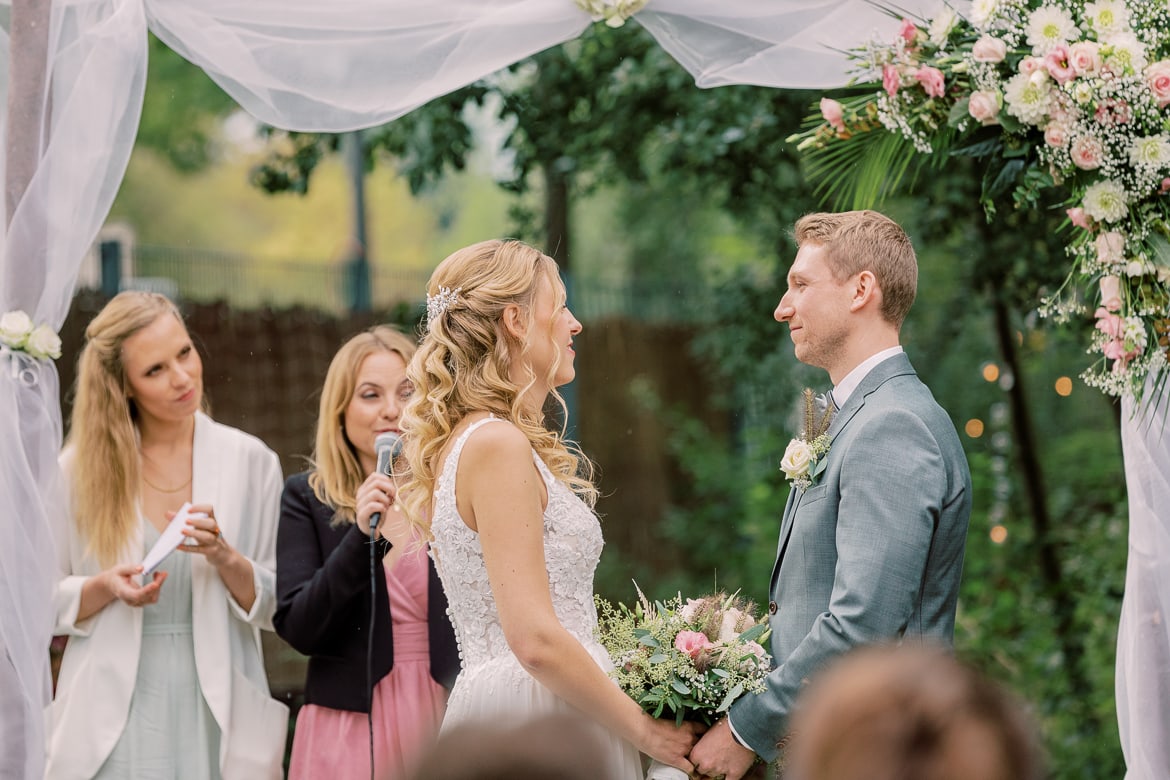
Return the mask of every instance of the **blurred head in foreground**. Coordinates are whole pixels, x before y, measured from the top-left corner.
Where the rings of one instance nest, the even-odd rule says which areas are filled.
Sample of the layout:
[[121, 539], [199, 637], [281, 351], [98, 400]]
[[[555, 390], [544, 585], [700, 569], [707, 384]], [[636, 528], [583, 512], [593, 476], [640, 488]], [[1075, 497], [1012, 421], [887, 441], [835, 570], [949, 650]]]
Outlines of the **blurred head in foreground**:
[[848, 655], [825, 672], [804, 693], [792, 719], [789, 758], [785, 775], [788, 780], [1040, 780], [1043, 776], [1043, 762], [1035, 729], [1023, 706], [1008, 691], [943, 650], [926, 646], [870, 647]]
[[593, 733], [595, 726], [579, 717], [566, 714], [552, 714], [517, 725], [507, 725], [491, 722], [465, 723], [443, 732], [438, 741], [418, 765], [412, 780], [586, 780], [619, 780], [607, 777], [601, 744]]

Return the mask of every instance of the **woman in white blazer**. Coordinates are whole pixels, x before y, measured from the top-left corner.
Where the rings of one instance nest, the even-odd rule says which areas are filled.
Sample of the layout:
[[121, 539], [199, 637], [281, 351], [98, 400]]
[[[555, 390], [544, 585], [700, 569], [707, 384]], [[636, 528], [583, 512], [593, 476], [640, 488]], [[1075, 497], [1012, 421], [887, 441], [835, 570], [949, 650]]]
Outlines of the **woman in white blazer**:
[[[49, 716], [48, 778], [280, 778], [288, 720], [286, 707], [269, 696], [258, 630], [270, 630], [275, 604], [274, 554], [282, 475], [277, 456], [257, 438], [213, 421], [203, 413], [202, 364], [177, 309], [167, 298], [152, 293], [128, 292], [114, 297], [89, 325], [81, 357], [69, 436], [62, 458], [71, 511], [54, 521], [60, 578], [55, 598], [57, 633], [69, 635]], [[185, 542], [146, 578], [140, 563], [171, 517], [187, 501], [194, 515], [184, 528]]]

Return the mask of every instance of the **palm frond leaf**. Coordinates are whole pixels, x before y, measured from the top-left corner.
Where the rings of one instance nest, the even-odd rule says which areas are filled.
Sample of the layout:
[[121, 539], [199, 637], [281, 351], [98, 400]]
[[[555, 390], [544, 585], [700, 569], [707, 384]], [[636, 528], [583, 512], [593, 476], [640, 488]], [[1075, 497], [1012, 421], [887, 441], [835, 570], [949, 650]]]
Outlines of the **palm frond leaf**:
[[851, 137], [847, 142], [825, 144], [822, 148], [810, 150], [807, 156], [807, 172], [815, 187], [814, 192], [823, 203], [835, 209], [861, 209], [878, 207], [891, 195], [901, 190], [908, 180], [912, 181], [921, 167], [929, 162], [929, 158], [918, 154], [911, 143], [901, 136], [881, 129]]

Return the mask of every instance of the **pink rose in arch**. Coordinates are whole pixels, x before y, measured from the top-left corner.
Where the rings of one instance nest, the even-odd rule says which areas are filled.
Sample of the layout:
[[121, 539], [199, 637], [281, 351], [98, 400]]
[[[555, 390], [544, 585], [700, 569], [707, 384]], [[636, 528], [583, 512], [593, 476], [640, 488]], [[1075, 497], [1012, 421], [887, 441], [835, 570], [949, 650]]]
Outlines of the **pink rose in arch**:
[[1038, 70], [1043, 69], [1044, 65], [1043, 59], [1031, 56], [1027, 56], [1022, 58], [1019, 64], [1019, 69], [1021, 73], [1030, 76]]
[[945, 94], [944, 75], [941, 70], [930, 66], [920, 67], [916, 73], [915, 77], [925, 90], [928, 96], [933, 97], [941, 97]]
[[984, 35], [973, 44], [971, 52], [973, 58], [976, 62], [991, 63], [998, 63], [1005, 59], [1007, 49], [1006, 44], [1003, 40], [990, 35]]
[[971, 93], [968, 104], [968, 112], [971, 117], [985, 125], [997, 124], [1000, 111], [1002, 105], [999, 93], [991, 90], [978, 90]]
[[685, 653], [693, 659], [698, 657], [704, 651], [714, 646], [707, 636], [701, 632], [689, 631], [680, 631], [676, 636], [674, 644], [675, 648], [681, 652]]
[[846, 127], [843, 117], [843, 107], [838, 101], [828, 98], [822, 98], [820, 102], [820, 109], [823, 117], [828, 124], [840, 133], [846, 132]]
[[1102, 308], [1108, 312], [1116, 312], [1120, 310], [1121, 306], [1120, 281], [1118, 277], [1112, 275], [1108, 275], [1101, 278], [1099, 283], [1102, 301]]
[[908, 44], [913, 44], [917, 37], [918, 29], [914, 23], [908, 18], [903, 18], [899, 32], [899, 36], [903, 38]]
[[1094, 315], [1097, 319], [1095, 327], [1111, 338], [1116, 340], [1120, 339], [1123, 327], [1121, 317], [1110, 312], [1105, 307], [1100, 307], [1096, 310]]
[[1170, 61], [1162, 60], [1148, 66], [1145, 71], [1146, 83], [1152, 93], [1159, 108], [1164, 108], [1170, 104]]
[[897, 68], [891, 64], [886, 64], [882, 66], [882, 83], [885, 90], [890, 97], [895, 97], [901, 86], [901, 77]]
[[1094, 74], [1099, 70], [1101, 63], [1098, 43], [1091, 41], [1080, 41], [1069, 47], [1069, 63], [1077, 75], [1089, 75]]
[[1094, 113], [1094, 119], [1101, 124], [1108, 127], [1127, 124], [1133, 119], [1133, 110], [1125, 100], [1108, 98], [1101, 101]]
[[1050, 76], [1061, 85], [1065, 84], [1075, 78], [1077, 74], [1070, 62], [1069, 49], [1063, 44], [1058, 44], [1044, 57], [1044, 64]]
[[1081, 136], [1073, 141], [1070, 150], [1070, 156], [1074, 165], [1083, 170], [1094, 170], [1101, 166], [1104, 150], [1101, 141], [1093, 137]]
[[1044, 134], [1045, 142], [1050, 146], [1060, 148], [1065, 147], [1068, 143], [1068, 135], [1066, 127], [1061, 122], [1051, 122], [1046, 126]]
[[1125, 240], [1121, 233], [1114, 231], [1104, 231], [1095, 240], [1095, 247], [1097, 251], [1097, 261], [1104, 265], [1115, 265], [1124, 262], [1124, 254]]
[[1125, 349], [1123, 342], [1119, 339], [1114, 339], [1105, 343], [1101, 349], [1105, 357], [1123, 363], [1136, 356], [1133, 352]]
[[1088, 230], [1092, 228], [1087, 214], [1083, 208], [1079, 207], [1074, 207], [1066, 210], [1066, 213], [1073, 225]]

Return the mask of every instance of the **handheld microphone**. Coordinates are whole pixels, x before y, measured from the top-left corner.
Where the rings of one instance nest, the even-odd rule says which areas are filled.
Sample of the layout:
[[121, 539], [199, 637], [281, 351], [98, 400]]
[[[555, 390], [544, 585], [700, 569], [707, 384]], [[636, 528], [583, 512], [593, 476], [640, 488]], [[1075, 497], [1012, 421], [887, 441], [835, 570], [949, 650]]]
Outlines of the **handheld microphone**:
[[[387, 475], [391, 475], [393, 462], [401, 453], [403, 446], [402, 438], [397, 432], [387, 431], [378, 435], [375, 440], [375, 448], [377, 455], [377, 472]], [[381, 519], [381, 513], [373, 513], [370, 519], [370, 529], [374, 530]]]

